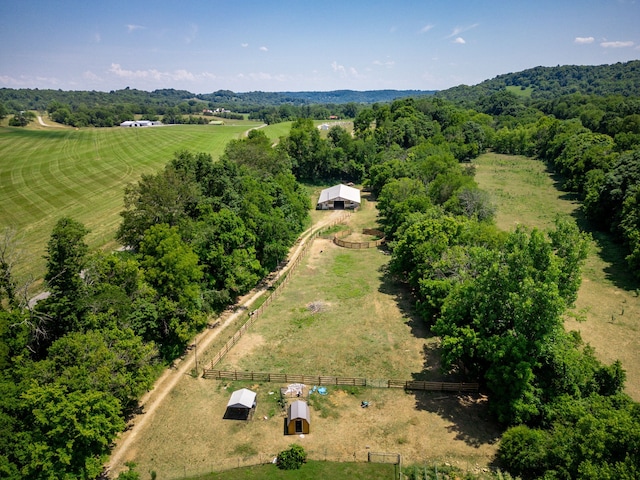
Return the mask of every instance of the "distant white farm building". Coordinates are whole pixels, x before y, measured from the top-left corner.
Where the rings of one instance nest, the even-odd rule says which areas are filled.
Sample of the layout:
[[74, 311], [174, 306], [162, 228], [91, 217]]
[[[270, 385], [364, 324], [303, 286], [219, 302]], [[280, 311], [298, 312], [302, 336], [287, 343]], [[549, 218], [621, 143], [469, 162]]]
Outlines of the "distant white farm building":
[[135, 121], [125, 121], [120, 124], [121, 127], [143, 127], [156, 126], [161, 125], [161, 122], [156, 121], [144, 120], [139, 120]]
[[325, 210], [332, 209], [336, 210], [347, 209], [357, 209], [360, 205], [361, 201], [359, 189], [340, 184], [329, 188], [322, 190], [316, 206], [316, 210]]

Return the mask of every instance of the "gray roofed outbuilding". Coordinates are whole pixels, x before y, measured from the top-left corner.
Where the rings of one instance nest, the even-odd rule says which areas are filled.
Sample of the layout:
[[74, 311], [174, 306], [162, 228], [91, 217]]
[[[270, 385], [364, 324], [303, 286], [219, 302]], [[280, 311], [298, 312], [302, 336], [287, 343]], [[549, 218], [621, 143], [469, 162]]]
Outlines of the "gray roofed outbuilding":
[[289, 405], [285, 428], [285, 433], [290, 435], [293, 434], [308, 434], [310, 431], [310, 411], [307, 403], [301, 400], [296, 400]]
[[256, 406], [256, 393], [250, 390], [244, 388], [233, 392], [229, 401], [223, 419], [236, 419], [245, 420], [249, 419]]

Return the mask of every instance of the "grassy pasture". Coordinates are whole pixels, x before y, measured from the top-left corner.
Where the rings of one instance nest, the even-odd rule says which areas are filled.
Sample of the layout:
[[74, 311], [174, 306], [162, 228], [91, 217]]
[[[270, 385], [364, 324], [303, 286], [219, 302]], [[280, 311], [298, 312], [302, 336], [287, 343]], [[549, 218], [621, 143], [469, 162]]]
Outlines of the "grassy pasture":
[[507, 86], [506, 89], [507, 91], [515, 94], [518, 96], [529, 98], [533, 92], [533, 88], [531, 87], [522, 88], [518, 86]]
[[[232, 124], [223, 126], [193, 126], [183, 125], [152, 128], [100, 128], [76, 129], [60, 127], [46, 127], [36, 124], [31, 128], [0, 127], [0, 228], [10, 227], [18, 231], [23, 253], [18, 272], [24, 277], [40, 278], [43, 274], [45, 249], [53, 224], [62, 216], [70, 216], [86, 225], [92, 231], [86, 239], [92, 248], [115, 247], [114, 234], [120, 220], [119, 213], [122, 209], [124, 185], [139, 180], [141, 174], [159, 171], [180, 149], [210, 153], [215, 160], [220, 157], [228, 140], [240, 137], [246, 130], [259, 124], [245, 121], [236, 121]], [[272, 138], [280, 135], [280, 129], [274, 130], [267, 127], [264, 132]]]
[[[155, 471], [160, 479], [181, 478], [216, 470], [246, 466], [270, 459], [294, 442], [304, 446], [311, 460], [349, 462], [366, 460], [368, 452], [401, 453], [405, 464], [428, 462], [449, 463], [464, 470], [477, 471], [491, 463], [500, 431], [488, 420], [485, 399], [481, 397], [360, 387], [329, 387], [327, 396], [312, 394], [309, 398], [312, 418], [311, 432], [303, 438], [283, 435], [283, 413], [276, 401], [280, 384], [253, 382], [225, 382], [185, 376], [136, 436], [120, 462], [135, 461], [139, 472]], [[438, 358], [434, 352], [435, 341], [421, 322], [412, 315], [410, 302], [402, 289], [384, 280], [382, 271], [390, 258], [377, 249], [355, 250], [341, 249], [327, 239], [317, 238], [285, 289], [227, 355], [217, 367], [305, 374], [364, 376], [370, 378], [439, 379]], [[258, 394], [256, 414], [250, 422], [222, 420], [230, 392], [241, 387], [251, 388]], [[350, 216], [349, 228], [375, 227], [376, 210], [374, 202], [364, 201], [362, 210]], [[216, 352], [206, 350], [199, 359], [204, 363]], [[364, 410], [359, 404], [366, 399], [371, 406]], [[312, 213], [319, 216], [332, 214], [326, 211]], [[112, 465], [116, 472], [124, 466]]]
[[[591, 232], [593, 237], [590, 254], [583, 269], [583, 280], [575, 307], [568, 315], [565, 324], [568, 329], [580, 331], [583, 339], [594, 347], [599, 358], [606, 363], [620, 360], [627, 372], [627, 391], [636, 401], [640, 401], [640, 335], [640, 286], [630, 276], [624, 264], [624, 256], [620, 249], [607, 235], [600, 232]], [[497, 225], [504, 230], [511, 231], [518, 224], [544, 229], [551, 228], [557, 215], [572, 218], [582, 227], [588, 228], [580, 212], [579, 203], [573, 195], [562, 192], [559, 188], [559, 180], [547, 171], [543, 162], [519, 156], [510, 156], [488, 153], [475, 160], [476, 179], [482, 189], [490, 192], [497, 207]]]

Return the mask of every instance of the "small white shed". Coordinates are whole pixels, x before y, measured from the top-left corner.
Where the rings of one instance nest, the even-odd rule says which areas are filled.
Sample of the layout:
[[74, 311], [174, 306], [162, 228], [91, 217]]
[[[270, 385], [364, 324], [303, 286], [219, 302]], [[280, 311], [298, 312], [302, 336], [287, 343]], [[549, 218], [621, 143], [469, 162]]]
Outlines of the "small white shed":
[[226, 419], [247, 420], [251, 418], [253, 412], [256, 406], [256, 393], [248, 389], [245, 388], [238, 390], [233, 392], [229, 401], [223, 418]]

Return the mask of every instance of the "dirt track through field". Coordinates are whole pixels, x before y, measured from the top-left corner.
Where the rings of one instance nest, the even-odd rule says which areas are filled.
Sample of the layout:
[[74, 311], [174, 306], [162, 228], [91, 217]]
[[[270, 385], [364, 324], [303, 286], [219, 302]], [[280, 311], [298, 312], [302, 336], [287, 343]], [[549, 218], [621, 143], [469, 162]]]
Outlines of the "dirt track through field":
[[[121, 465], [122, 458], [152, 417], [154, 413], [178, 383], [183, 376], [190, 375], [195, 366], [197, 351], [192, 350], [182, 359], [174, 364], [174, 368], [167, 369], [156, 382], [153, 388], [140, 399], [141, 412], [131, 420], [129, 429], [122, 433], [116, 443], [106, 467], [107, 471]], [[253, 290], [239, 300], [232, 313], [223, 314], [219, 319], [220, 325], [214, 329], [207, 329], [195, 338], [194, 342], [201, 351], [205, 351], [215, 338], [230, 324], [246, 311], [257, 299], [265, 293], [269, 284]], [[290, 251], [287, 264], [273, 281], [283, 274], [287, 272], [298, 256], [302, 254], [304, 246], [314, 232], [335, 221], [344, 212], [336, 211], [324, 218], [303, 233], [298, 241]]]

